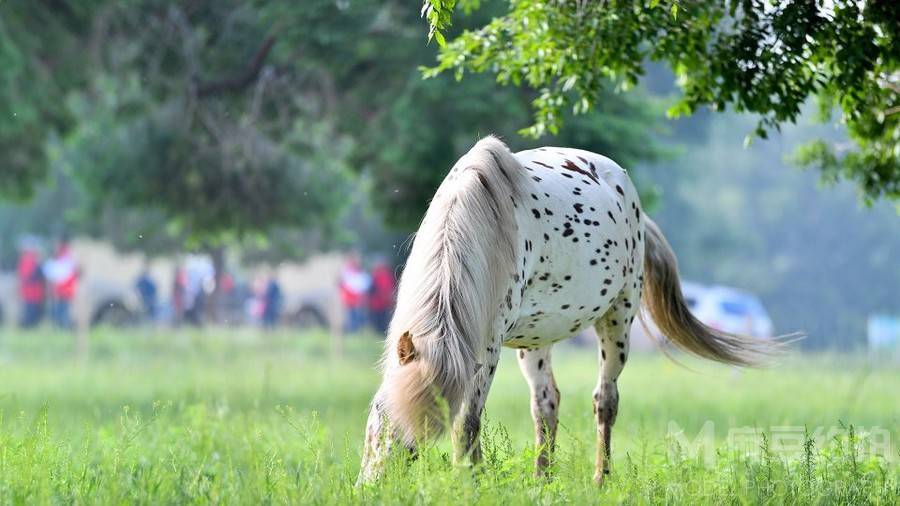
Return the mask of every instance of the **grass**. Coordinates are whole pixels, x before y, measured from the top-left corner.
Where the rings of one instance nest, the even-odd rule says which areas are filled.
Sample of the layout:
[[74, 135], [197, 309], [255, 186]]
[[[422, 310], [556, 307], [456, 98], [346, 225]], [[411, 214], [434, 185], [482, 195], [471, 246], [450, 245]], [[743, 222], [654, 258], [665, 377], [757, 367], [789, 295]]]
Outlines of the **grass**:
[[450, 465], [446, 440], [424, 448], [416, 461], [391, 460], [386, 477], [374, 486], [354, 487], [368, 402], [379, 381], [373, 366], [380, 347], [374, 336], [349, 339], [342, 360], [330, 358], [328, 337], [320, 334], [262, 333], [250, 330], [164, 331], [105, 331], [92, 334], [89, 359], [76, 359], [73, 336], [55, 333], [7, 334], [0, 338], [0, 504], [82, 504], [287, 503], [310, 504], [386, 503], [491, 504], [555, 503], [822, 504], [896, 504], [900, 495], [900, 375], [896, 363], [874, 363], [862, 357], [833, 356], [791, 357], [774, 369], [746, 372], [691, 360], [692, 372], [656, 356], [634, 356], [620, 379], [621, 408], [613, 437], [613, 473], [601, 491], [592, 485], [594, 437], [590, 397], [598, 374], [594, 348], [559, 347], [553, 363], [562, 395], [560, 436], [551, 481], [532, 478], [532, 429], [526, 388], [511, 353], [506, 351], [486, 409], [485, 463], [473, 469]]

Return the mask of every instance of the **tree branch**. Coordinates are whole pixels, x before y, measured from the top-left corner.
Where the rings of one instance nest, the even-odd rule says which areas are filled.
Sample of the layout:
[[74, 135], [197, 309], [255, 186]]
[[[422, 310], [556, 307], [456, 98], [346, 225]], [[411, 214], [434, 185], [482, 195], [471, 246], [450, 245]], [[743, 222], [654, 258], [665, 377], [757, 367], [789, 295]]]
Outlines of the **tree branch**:
[[269, 36], [263, 43], [245, 69], [239, 72], [221, 79], [212, 81], [198, 81], [196, 86], [197, 92], [197, 97], [202, 98], [218, 95], [225, 93], [232, 93], [241, 91], [256, 80], [262, 68], [266, 58], [276, 40], [274, 36]]

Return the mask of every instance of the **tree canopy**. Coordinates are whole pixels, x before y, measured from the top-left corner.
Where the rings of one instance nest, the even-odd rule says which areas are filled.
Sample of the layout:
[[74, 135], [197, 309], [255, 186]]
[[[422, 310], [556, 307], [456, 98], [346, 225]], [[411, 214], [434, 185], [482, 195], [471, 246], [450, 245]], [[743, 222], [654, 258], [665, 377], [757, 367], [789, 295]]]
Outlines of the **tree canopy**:
[[[0, 174], [0, 194], [25, 198], [55, 163], [79, 183], [95, 217], [119, 210], [152, 210], [154, 229], [191, 238], [204, 243], [258, 236], [286, 227], [322, 227], [331, 224], [361, 180], [370, 186], [372, 200], [391, 224], [409, 231], [417, 224], [427, 200], [453, 161], [482, 134], [497, 133], [511, 138], [527, 117], [530, 90], [498, 89], [489, 78], [456, 83], [449, 77], [423, 81], [418, 67], [434, 62], [435, 49], [423, 40], [418, 12], [403, 2], [312, 0], [304, 3], [225, 0], [197, 0], [183, 4], [154, 0], [35, 3], [16, 0], [0, 4], [0, 65], [12, 71], [4, 74], [9, 87], [0, 92], [0, 107], [16, 112], [16, 122], [0, 122], [0, 142], [11, 149], [14, 171]], [[602, 151], [628, 164], [660, 155], [651, 138], [658, 126], [654, 110], [636, 97], [609, 96], [609, 114], [573, 120], [571, 128], [560, 132], [562, 142]], [[489, 10], [471, 22], [488, 20]], [[148, 233], [136, 226], [133, 235]]]
[[759, 0], [642, 0], [574, 1], [510, 0], [504, 13], [447, 41], [444, 35], [457, 8], [470, 12], [481, 7], [481, 0], [425, 0], [422, 12], [430, 24], [430, 35], [441, 45], [439, 64], [425, 71], [428, 76], [450, 71], [459, 78], [466, 72], [491, 72], [501, 84], [525, 85], [539, 91], [533, 102], [533, 124], [522, 132], [534, 137], [559, 131], [567, 108], [579, 113], [605, 108], [600, 92], [606, 88], [627, 89], [637, 85], [648, 60], [667, 61], [684, 93], [668, 112], [671, 117], [690, 114], [702, 106], [753, 113], [761, 116], [754, 134], [764, 138], [768, 130], [796, 120], [809, 97], [817, 97], [825, 119], [836, 109], [855, 147], [848, 149], [817, 140], [799, 149], [794, 158], [801, 164], [820, 167], [826, 179], [846, 178], [855, 182], [868, 199], [900, 197], [900, 3], [892, 0], [857, 1]]

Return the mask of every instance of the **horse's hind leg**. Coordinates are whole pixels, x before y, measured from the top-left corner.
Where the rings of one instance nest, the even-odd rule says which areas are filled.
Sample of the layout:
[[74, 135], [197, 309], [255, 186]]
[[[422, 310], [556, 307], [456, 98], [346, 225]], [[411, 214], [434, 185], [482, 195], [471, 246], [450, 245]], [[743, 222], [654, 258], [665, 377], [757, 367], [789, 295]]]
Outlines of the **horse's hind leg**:
[[531, 411], [535, 426], [535, 439], [538, 453], [535, 464], [535, 475], [540, 477], [546, 474], [555, 445], [555, 439], [557, 430], [560, 395], [551, 369], [551, 347], [547, 346], [533, 351], [519, 350], [518, 355], [519, 366], [529, 385], [531, 396]]
[[593, 394], [594, 413], [597, 421], [597, 444], [596, 465], [594, 479], [597, 484], [602, 484], [605, 475], [610, 473], [611, 442], [611, 431], [616, 419], [618, 404], [617, 378], [623, 369], [628, 356], [629, 346], [629, 329], [637, 309], [639, 297], [624, 291], [616, 300], [613, 305], [595, 325], [599, 340], [600, 358], [600, 370], [598, 382]]

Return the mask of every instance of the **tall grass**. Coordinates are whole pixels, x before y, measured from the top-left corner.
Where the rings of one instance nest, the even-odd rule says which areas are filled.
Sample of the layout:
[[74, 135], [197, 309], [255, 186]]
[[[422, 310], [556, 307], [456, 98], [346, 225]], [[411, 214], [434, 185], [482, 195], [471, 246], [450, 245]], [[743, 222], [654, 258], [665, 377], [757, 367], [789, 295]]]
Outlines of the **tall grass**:
[[532, 428], [525, 385], [510, 354], [504, 357], [486, 409], [483, 465], [473, 468], [452, 466], [446, 440], [421, 449], [415, 461], [399, 455], [389, 462], [385, 478], [372, 486], [354, 487], [368, 401], [379, 381], [373, 366], [380, 346], [375, 337], [362, 336], [348, 341], [343, 359], [330, 358], [327, 335], [259, 332], [210, 329], [203, 332], [104, 331], [92, 335], [89, 358], [76, 358], [73, 337], [54, 333], [5, 335], [0, 340], [0, 504], [78, 503], [82, 504], [283, 503], [308, 504], [386, 503], [491, 504], [555, 503], [820, 504], [896, 504], [900, 493], [900, 377], [895, 364], [878, 364], [861, 357], [827, 356], [790, 358], [774, 369], [746, 372], [692, 361], [690, 372], [656, 356], [635, 356], [620, 379], [621, 410], [613, 437], [613, 473], [600, 491], [592, 484], [594, 440], [591, 400], [597, 369], [594, 349], [563, 347], [553, 361], [562, 397], [560, 434], [550, 480], [532, 478]]

